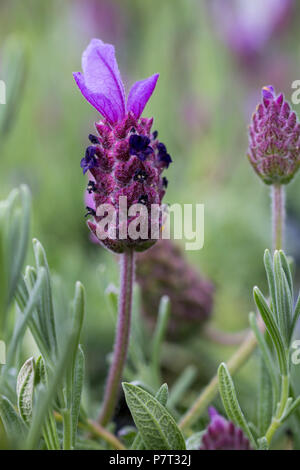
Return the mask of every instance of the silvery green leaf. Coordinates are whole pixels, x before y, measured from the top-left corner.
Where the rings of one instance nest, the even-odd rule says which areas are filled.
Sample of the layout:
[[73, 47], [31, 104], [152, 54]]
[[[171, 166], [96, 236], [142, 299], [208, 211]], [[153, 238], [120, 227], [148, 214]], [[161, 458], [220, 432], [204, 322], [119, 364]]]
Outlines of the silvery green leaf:
[[156, 399], [164, 406], [168, 405], [167, 404], [169, 395], [168, 390], [168, 386], [165, 382], [164, 384], [162, 384], [155, 396]]
[[128, 383], [122, 383], [127, 404], [130, 410], [136, 425], [141, 435], [147, 449], [152, 450], [185, 450], [185, 442], [181, 432], [174, 419], [166, 409], [165, 407], [160, 404], [158, 400], [147, 392], [140, 388]]
[[288, 283], [286, 279], [286, 276], [282, 267], [280, 254], [277, 250], [274, 255], [274, 270], [276, 293], [276, 302], [278, 322], [279, 330], [281, 331], [284, 343], [287, 346], [289, 342], [292, 312], [291, 311], [291, 307], [292, 303], [291, 298], [291, 294]]
[[205, 432], [206, 431], [201, 431], [193, 434], [186, 440], [186, 449], [189, 450], [199, 450], [202, 442], [202, 437]]
[[0, 416], [7, 435], [9, 440], [16, 441], [25, 437], [27, 432], [27, 428], [25, 424], [21, 418], [16, 412], [11, 402], [4, 396], [0, 396]]
[[[55, 420], [52, 409], [50, 409], [45, 419], [45, 422], [42, 429], [43, 436], [48, 450], [60, 450], [60, 444]], [[39, 356], [36, 362], [35, 371], [35, 385], [37, 386], [40, 384], [46, 388], [47, 388], [48, 384], [48, 375], [46, 367], [45, 362], [42, 356]]]
[[29, 358], [24, 364], [20, 370], [17, 380], [17, 390], [18, 406], [19, 412], [25, 423], [29, 424], [32, 418], [33, 400], [34, 389], [35, 373], [35, 362], [33, 358]]
[[0, 320], [0, 334], [5, 326], [7, 309], [14, 296], [25, 258], [27, 249], [30, 219], [30, 214], [31, 198], [29, 190], [24, 184], [21, 187], [12, 191], [6, 200], [0, 202], [0, 306], [2, 313]]
[[0, 128], [1, 142], [8, 133], [15, 119], [16, 114], [19, 110], [27, 75], [28, 65], [28, 56], [29, 58], [26, 42], [24, 37], [20, 37], [16, 35], [11, 35], [5, 41], [1, 56], [1, 77], [4, 81], [6, 85], [6, 102], [5, 106], [0, 106]]
[[280, 368], [282, 375], [286, 375], [288, 370], [287, 357], [283, 339], [280, 331], [278, 327], [271, 311], [263, 295], [258, 287], [254, 287], [253, 293], [255, 302], [259, 310], [276, 349]]
[[[155, 396], [155, 397], [163, 406], [167, 405], [169, 393], [168, 392], [168, 386], [165, 382], [159, 389]], [[145, 446], [142, 438], [140, 433], [138, 433], [134, 441], [133, 442], [131, 449], [134, 450], [145, 450]]]
[[[39, 299], [45, 281], [46, 275], [44, 268], [39, 268], [38, 275], [36, 281], [26, 300], [25, 306], [17, 297], [17, 303], [21, 312], [22, 312], [22, 317], [13, 334], [13, 336], [10, 342], [7, 357], [7, 365], [10, 366], [15, 356], [16, 351], [19, 344], [21, 343], [27, 327], [28, 325], [32, 330], [34, 324], [33, 315]], [[37, 346], [39, 346], [42, 340], [41, 338]], [[39, 339], [40, 337], [39, 333], [38, 335]]]
[[258, 427], [259, 435], [263, 436], [267, 430], [270, 424], [272, 419], [273, 405], [273, 394], [272, 385], [268, 370], [264, 361], [264, 357], [262, 355], [260, 362], [260, 376], [259, 389], [258, 412]]
[[287, 399], [290, 401], [288, 401], [286, 409], [281, 419], [281, 422], [283, 422], [287, 420], [296, 410], [299, 407], [300, 403], [300, 396], [295, 400], [294, 400], [291, 398]]
[[40, 351], [47, 360], [49, 357], [49, 352], [48, 347], [40, 327], [39, 321], [35, 312], [31, 313], [31, 308], [33, 308], [33, 300], [37, 295], [36, 302], [40, 296], [40, 288], [42, 288], [47, 279], [44, 279], [44, 274], [46, 278], [46, 269], [42, 267], [38, 269], [39, 276], [34, 268], [27, 266], [26, 270], [27, 278], [21, 278], [18, 284], [16, 294], [16, 299], [18, 307], [24, 316], [24, 325], [26, 326], [25, 318], [28, 314], [28, 325], [35, 341]]
[[44, 332], [45, 338], [48, 342], [48, 346], [52, 357], [56, 357], [57, 353], [57, 343], [55, 322], [53, 306], [51, 283], [51, 278], [49, 268], [45, 251], [40, 242], [36, 239], [33, 239], [33, 245], [34, 251], [37, 268], [44, 267], [46, 271], [46, 281], [45, 285], [38, 309], [38, 313], [41, 324]]
[[72, 305], [72, 320], [71, 329], [73, 341], [70, 345], [69, 352], [71, 363], [71, 367], [66, 371], [65, 384], [65, 398], [62, 413], [63, 417], [64, 443], [64, 449], [67, 450], [72, 448], [76, 439], [76, 434], [82, 387], [83, 381], [83, 366], [82, 362], [83, 358], [82, 354], [78, 355], [78, 349], [81, 331], [83, 322], [85, 306], [85, 294], [83, 285], [78, 281], [75, 286], [75, 293]]
[[291, 269], [292, 259], [290, 258], [288, 259], [283, 250], [280, 250], [279, 252], [282, 268], [284, 272], [288, 282], [288, 284], [290, 291], [290, 292], [292, 299], [294, 295], [293, 290], [293, 279]]
[[231, 421], [239, 427], [244, 430], [251, 442], [255, 449], [256, 445], [253, 435], [250, 430], [244, 415], [239, 404], [233, 382], [227, 367], [225, 363], [221, 363], [218, 369], [219, 389], [223, 404], [228, 417]]
[[63, 379], [70, 365], [71, 360], [70, 351], [74, 342], [74, 334], [72, 331], [69, 336], [67, 336], [63, 349], [55, 365], [55, 367], [52, 373], [48, 375], [48, 386], [46, 390], [45, 387], [40, 387], [37, 396], [37, 402], [34, 410], [32, 422], [26, 443], [26, 449], [34, 449], [36, 446], [40, 437], [43, 426], [51, 408], [51, 406], [61, 389]]
[[267, 249], [266, 248], [264, 255], [264, 264], [267, 276], [269, 291], [271, 299], [272, 304], [272, 308], [274, 312], [275, 315], [277, 315], [276, 300], [276, 293], [275, 282], [273, 265], [273, 261], [269, 250]]
[[274, 362], [268, 346], [264, 336], [260, 330], [257, 324], [256, 316], [252, 311], [249, 316], [249, 322], [252, 329], [256, 337], [262, 355], [272, 383], [273, 388], [273, 392], [274, 404], [278, 402], [279, 396], [278, 374], [275, 368]]
[[76, 358], [74, 372], [72, 392], [72, 444], [74, 448], [76, 444], [77, 428], [79, 415], [80, 411], [82, 390], [83, 390], [84, 375], [85, 365], [85, 360], [83, 350], [79, 344]]
[[294, 310], [292, 323], [291, 330], [291, 338], [294, 332], [295, 328], [295, 327], [299, 318], [300, 312], [300, 291], [298, 295], [298, 296]]
[[48, 384], [48, 376], [46, 368], [45, 362], [42, 356], [39, 356], [36, 362], [35, 371], [35, 383], [38, 384], [40, 383], [47, 387]]

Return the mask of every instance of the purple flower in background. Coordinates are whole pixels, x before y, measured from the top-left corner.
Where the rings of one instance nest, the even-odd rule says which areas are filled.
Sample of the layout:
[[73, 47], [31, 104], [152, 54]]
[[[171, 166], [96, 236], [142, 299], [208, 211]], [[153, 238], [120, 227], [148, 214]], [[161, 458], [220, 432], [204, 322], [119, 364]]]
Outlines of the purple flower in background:
[[241, 0], [213, 0], [211, 4], [216, 21], [218, 30], [221, 33], [222, 37], [232, 50], [240, 56], [246, 58], [252, 57], [261, 52], [261, 51], [274, 33], [278, 31], [285, 24], [290, 12], [294, 0], [253, 0], [249, 1]]
[[262, 102], [258, 104], [249, 127], [249, 142], [248, 159], [256, 172], [266, 184], [286, 184], [291, 180], [299, 168], [300, 160], [300, 124], [295, 113], [291, 109], [289, 103], [285, 101], [282, 93], [276, 96], [273, 86], [265, 86], [262, 90]]
[[241, 429], [236, 427], [232, 422], [228, 421], [222, 416], [212, 407], [209, 408], [209, 413], [211, 421], [202, 437], [202, 441], [200, 450], [251, 450], [249, 441]]
[[[161, 205], [162, 199], [165, 193], [165, 179], [160, 175], [169, 165], [172, 160], [164, 144], [160, 143], [157, 138], [157, 131], [152, 132], [153, 118], [142, 118], [141, 115], [155, 88], [159, 75], [155, 74], [148, 78], [137, 82], [133, 85], [126, 100], [124, 87], [115, 57], [114, 47], [97, 39], [92, 39], [82, 57], [82, 65], [83, 73], [79, 72], [74, 73], [75, 80], [81, 92], [88, 102], [101, 113], [104, 119], [94, 124], [99, 135], [90, 134], [89, 139], [92, 145], [88, 146], [85, 155], [80, 164], [84, 174], [89, 172], [88, 197], [90, 201], [87, 205], [89, 215], [93, 216], [94, 220], [88, 220], [88, 226], [94, 234], [99, 233], [99, 222], [104, 218], [93, 214], [101, 204], [109, 204], [114, 206], [119, 218], [119, 197], [127, 197], [128, 208], [134, 204], [140, 203], [150, 208], [152, 204]], [[117, 235], [116, 239], [100, 237], [100, 242], [113, 251], [120, 253], [129, 248], [142, 251], [152, 245], [157, 240], [151, 239], [151, 223], [149, 210], [149, 237], [136, 239], [126, 238]], [[133, 217], [126, 222], [132, 222]], [[116, 230], [118, 226], [117, 219]]]

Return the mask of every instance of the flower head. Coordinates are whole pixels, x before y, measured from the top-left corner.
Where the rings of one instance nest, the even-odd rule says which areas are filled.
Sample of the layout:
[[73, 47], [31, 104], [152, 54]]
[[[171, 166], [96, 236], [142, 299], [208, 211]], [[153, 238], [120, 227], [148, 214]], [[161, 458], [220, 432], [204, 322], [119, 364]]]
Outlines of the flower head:
[[[152, 132], [153, 119], [140, 117], [155, 88], [159, 75], [155, 74], [148, 78], [137, 82], [133, 85], [126, 100], [124, 87], [115, 57], [114, 47], [97, 39], [93, 39], [84, 52], [82, 58], [82, 66], [83, 72], [74, 73], [75, 80], [81, 92], [88, 102], [100, 112], [104, 119], [95, 124], [98, 135], [89, 134], [90, 143], [80, 164], [84, 174], [88, 172], [89, 180], [88, 190], [90, 203], [89, 207], [95, 211], [95, 215], [90, 211], [93, 218], [88, 221], [88, 225], [93, 232], [107, 248], [120, 253], [127, 249], [131, 248], [138, 251], [142, 251], [155, 243], [156, 239], [151, 239], [150, 208], [152, 204], [161, 205], [162, 199], [165, 193], [166, 179], [161, 176], [162, 171], [167, 168], [172, 160], [164, 144], [157, 140], [157, 131]], [[97, 210], [100, 205], [107, 204], [114, 206], [117, 214], [117, 227], [119, 220], [119, 202], [121, 197], [126, 197], [129, 208], [134, 204], [142, 204], [149, 209], [149, 236], [136, 239], [120, 237], [118, 230], [116, 238], [99, 236], [99, 224], [104, 216], [97, 216]], [[134, 215], [129, 221], [133, 221]]]
[[262, 101], [257, 107], [252, 117], [251, 123], [249, 127], [249, 144], [248, 157], [251, 164], [256, 172], [266, 184], [286, 184], [291, 180], [297, 171], [300, 163], [300, 125], [296, 115], [291, 109], [289, 103], [285, 101], [282, 93], [276, 96], [273, 86], [265, 86], [262, 90]]
[[251, 450], [249, 440], [245, 436], [242, 430], [236, 427], [232, 422], [228, 421], [223, 417], [211, 406], [209, 410], [211, 421], [202, 438], [200, 450]]

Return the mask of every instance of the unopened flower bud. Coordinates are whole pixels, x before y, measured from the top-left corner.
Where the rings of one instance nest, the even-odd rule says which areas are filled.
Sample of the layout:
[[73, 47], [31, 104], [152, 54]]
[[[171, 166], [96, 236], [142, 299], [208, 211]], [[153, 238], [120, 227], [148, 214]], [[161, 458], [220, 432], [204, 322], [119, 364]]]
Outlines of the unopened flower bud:
[[262, 88], [262, 101], [257, 107], [252, 117], [251, 123], [249, 127], [249, 144], [248, 157], [251, 164], [256, 172], [266, 184], [287, 184], [293, 177], [299, 168], [300, 160], [300, 124], [295, 113], [291, 109], [289, 104], [284, 99], [283, 94], [276, 95], [273, 86], [267, 86]]

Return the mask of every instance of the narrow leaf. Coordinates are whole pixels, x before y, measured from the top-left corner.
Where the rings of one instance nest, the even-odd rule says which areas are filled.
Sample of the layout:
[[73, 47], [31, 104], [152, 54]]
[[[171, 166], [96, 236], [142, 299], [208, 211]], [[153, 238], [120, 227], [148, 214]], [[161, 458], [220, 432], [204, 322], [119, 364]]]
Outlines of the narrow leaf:
[[279, 329], [276, 323], [268, 305], [263, 295], [258, 287], [254, 287], [254, 299], [257, 306], [265, 323], [267, 330], [268, 330], [277, 352], [278, 357], [279, 365], [282, 375], [286, 375], [287, 371], [287, 359], [283, 340]]
[[123, 383], [123, 387], [127, 404], [131, 412], [132, 416], [145, 444], [147, 449], [152, 450], [185, 450], [185, 441], [175, 421], [163, 405], [161, 405], [158, 400], [147, 392], [140, 388], [128, 383]]
[[49, 338], [50, 344], [50, 350], [54, 358], [57, 354], [57, 343], [55, 321], [54, 315], [52, 295], [51, 282], [51, 278], [49, 268], [45, 251], [40, 242], [36, 239], [33, 240], [33, 245], [37, 268], [44, 267], [47, 275], [46, 284], [40, 306], [40, 315], [47, 324], [47, 334]]
[[26, 426], [20, 417], [16, 412], [11, 402], [4, 396], [0, 396], [0, 416], [9, 440], [14, 441], [21, 439], [25, 437], [27, 432]]
[[[155, 397], [163, 406], [166, 406], [168, 401], [168, 387], [166, 383], [165, 382], [160, 388], [156, 394]], [[137, 434], [133, 442], [131, 449], [134, 450], [145, 450], [145, 445], [142, 438], [140, 433], [137, 433]]]
[[25, 423], [29, 424], [32, 418], [33, 400], [34, 387], [35, 373], [35, 362], [33, 358], [29, 358], [24, 364], [20, 370], [17, 380], [17, 390], [18, 404], [19, 412]]
[[277, 377], [277, 372], [274, 365], [273, 359], [266, 341], [257, 324], [256, 316], [252, 311], [249, 316], [249, 322], [252, 329], [255, 335], [264, 359], [265, 365], [268, 371], [270, 378], [272, 382], [274, 398], [274, 404], [278, 402], [279, 394], [279, 389]]
[[263, 355], [260, 359], [260, 374], [259, 389], [258, 412], [258, 427], [259, 435], [263, 436], [267, 430], [270, 424], [272, 418], [273, 404], [273, 396], [272, 385], [268, 369], [267, 370]]
[[74, 448], [76, 444], [77, 428], [79, 415], [81, 402], [81, 398], [83, 387], [84, 378], [85, 362], [84, 354], [82, 349], [79, 344], [76, 358], [74, 372], [73, 384], [72, 391], [72, 413], [71, 417], [72, 421], [72, 444]]
[[247, 435], [255, 448], [256, 444], [243, 413], [238, 402], [233, 382], [227, 367], [225, 363], [221, 363], [218, 369], [219, 389], [223, 404], [228, 417], [231, 421], [239, 427], [244, 430]]

